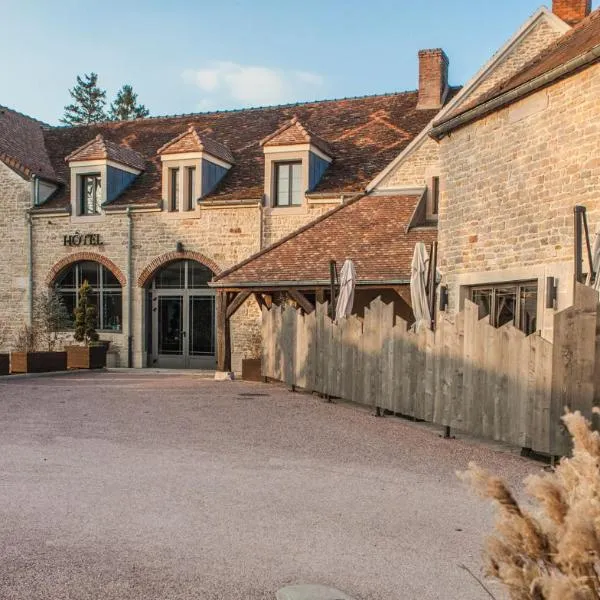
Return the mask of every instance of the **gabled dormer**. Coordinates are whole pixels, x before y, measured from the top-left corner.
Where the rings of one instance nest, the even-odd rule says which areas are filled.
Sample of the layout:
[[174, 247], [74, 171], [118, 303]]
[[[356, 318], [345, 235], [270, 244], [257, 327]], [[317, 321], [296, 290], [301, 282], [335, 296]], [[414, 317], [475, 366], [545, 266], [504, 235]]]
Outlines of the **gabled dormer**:
[[140, 154], [130, 148], [124, 147], [105, 139], [99, 134], [92, 140], [75, 150], [64, 159], [70, 166], [71, 213], [73, 217], [90, 218], [96, 218], [102, 214], [102, 208], [116, 199], [131, 185], [136, 178], [145, 168], [145, 160]]
[[216, 186], [234, 164], [234, 157], [230, 150], [224, 144], [200, 134], [195, 127], [190, 126], [187, 130], [160, 148], [157, 152], [162, 162], [162, 186], [163, 208], [172, 213], [196, 210], [197, 200], [213, 191]]
[[266, 207], [285, 208], [301, 206], [305, 203], [305, 194], [313, 190], [332, 161], [332, 153], [327, 142], [304, 127], [295, 116], [292, 120], [261, 141], [265, 158], [265, 203]]

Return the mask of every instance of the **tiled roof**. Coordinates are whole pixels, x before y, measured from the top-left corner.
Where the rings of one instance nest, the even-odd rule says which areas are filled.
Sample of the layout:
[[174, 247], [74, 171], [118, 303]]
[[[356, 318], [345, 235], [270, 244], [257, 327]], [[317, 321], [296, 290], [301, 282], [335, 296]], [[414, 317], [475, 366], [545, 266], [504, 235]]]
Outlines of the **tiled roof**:
[[415, 228], [405, 231], [421, 196], [363, 196], [338, 207], [271, 246], [219, 275], [213, 280], [220, 285], [247, 285], [258, 282], [264, 285], [292, 282], [327, 281], [329, 277], [329, 263], [333, 258], [340, 266], [346, 258], [351, 258], [355, 263], [358, 282], [365, 281], [394, 281], [410, 279], [411, 264], [415, 243], [421, 241], [428, 244], [437, 239], [437, 228]]
[[0, 160], [28, 179], [33, 174], [52, 180], [56, 179], [53, 167], [46, 153], [42, 128], [47, 125], [37, 120], [0, 105]]
[[105, 140], [100, 133], [97, 136], [82, 146], [70, 153], [65, 159], [66, 162], [76, 161], [109, 160], [128, 166], [141, 171], [145, 170], [145, 160], [139, 153], [132, 149], [115, 143], [109, 140]]
[[[161, 200], [161, 163], [156, 151], [193, 126], [202, 139], [208, 137], [229, 148], [235, 158], [235, 164], [206, 199], [231, 201], [262, 198], [264, 191], [264, 152], [259, 142], [295, 117], [315, 135], [329, 143], [334, 159], [313, 192], [335, 194], [363, 191], [367, 183], [413, 140], [435, 115], [435, 110], [417, 110], [417, 91], [392, 94], [224, 112], [194, 114], [177, 117], [151, 118], [64, 128], [52, 128], [44, 131], [46, 147], [56, 172], [68, 183], [68, 166], [63, 158], [100, 133], [106, 141], [131, 148], [146, 158], [146, 169], [136, 180], [111, 206], [146, 203]], [[44, 207], [68, 207], [69, 191], [67, 185]]]
[[[453, 119], [524, 85], [546, 74], [593, 49], [600, 46], [600, 9], [597, 9], [552, 44], [514, 75], [503, 81], [472, 102], [462, 106], [451, 112], [433, 126], [436, 127]], [[517, 101], [522, 95], [517, 94], [511, 101]], [[600, 61], [600, 56], [595, 59]]]
[[186, 131], [157, 150], [157, 155], [166, 154], [174, 154], [192, 152], [205, 152], [230, 164], [234, 164], [234, 158], [230, 150], [223, 144], [206, 136], [202, 136], [195, 127], [190, 126]]
[[324, 152], [329, 156], [333, 155], [327, 142], [316, 135], [303, 126], [295, 116], [291, 121], [283, 126], [261, 141], [261, 146], [276, 146], [302, 144], [312, 144]]

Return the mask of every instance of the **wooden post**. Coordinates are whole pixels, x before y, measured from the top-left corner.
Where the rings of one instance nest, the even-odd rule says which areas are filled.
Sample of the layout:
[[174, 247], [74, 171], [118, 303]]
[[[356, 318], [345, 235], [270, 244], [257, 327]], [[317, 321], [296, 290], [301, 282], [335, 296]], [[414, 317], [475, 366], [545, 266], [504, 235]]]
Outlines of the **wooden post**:
[[229, 319], [227, 318], [228, 294], [226, 291], [218, 291], [217, 294], [216, 310], [217, 314], [217, 366], [219, 371], [226, 372], [231, 371], [231, 356], [230, 333]]

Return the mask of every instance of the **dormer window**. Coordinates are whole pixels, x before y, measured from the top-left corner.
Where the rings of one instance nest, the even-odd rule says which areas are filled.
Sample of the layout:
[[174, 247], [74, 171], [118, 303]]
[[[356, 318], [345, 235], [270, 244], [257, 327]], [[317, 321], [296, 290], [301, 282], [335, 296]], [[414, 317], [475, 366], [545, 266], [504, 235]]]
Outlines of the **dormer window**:
[[100, 214], [100, 209], [102, 193], [101, 177], [99, 173], [89, 174], [79, 176], [80, 178], [79, 184], [80, 188], [80, 206], [79, 215], [89, 215]]
[[265, 158], [265, 206], [274, 208], [287, 207], [302, 207], [304, 203], [306, 192], [310, 192], [316, 187], [332, 160], [331, 153], [326, 142], [306, 129], [295, 117], [271, 135], [261, 141]]
[[99, 217], [102, 213], [104, 206], [110, 204], [122, 194], [144, 170], [145, 162], [144, 158], [134, 150], [104, 139], [102, 134], [93, 139], [70, 154], [66, 158], [70, 168], [71, 203], [72, 217], [77, 218]]
[[170, 213], [195, 212], [197, 201], [211, 192], [234, 164], [233, 155], [226, 146], [216, 141], [201, 135], [192, 125], [183, 133], [157, 150], [163, 164], [163, 188], [164, 208]]
[[279, 207], [286, 206], [301, 206], [303, 199], [303, 192], [302, 185], [303, 181], [302, 172], [302, 161], [295, 162], [280, 162], [275, 164], [275, 205]]

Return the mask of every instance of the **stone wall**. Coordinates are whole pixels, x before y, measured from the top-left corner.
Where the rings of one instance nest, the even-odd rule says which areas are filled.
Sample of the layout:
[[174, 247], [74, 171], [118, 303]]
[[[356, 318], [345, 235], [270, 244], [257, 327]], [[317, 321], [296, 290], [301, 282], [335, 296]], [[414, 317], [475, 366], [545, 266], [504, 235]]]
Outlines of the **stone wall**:
[[[535, 278], [539, 280], [538, 296], [544, 296], [544, 276], [557, 276], [559, 280], [559, 309], [572, 304], [573, 244], [573, 208], [577, 203], [586, 206], [592, 235], [600, 228], [600, 64], [586, 70], [454, 132], [440, 142], [442, 178], [439, 232], [440, 268], [449, 287], [451, 307], [457, 309], [465, 284]], [[552, 325], [545, 319], [543, 329], [549, 334]]]
[[15, 172], [0, 162], [0, 248], [2, 252], [2, 259], [0, 263], [0, 351], [7, 351], [13, 344], [20, 330], [27, 324], [28, 314], [28, 300], [27, 289], [28, 285], [27, 224], [27, 213], [31, 200], [31, 184], [23, 179]]
[[[133, 212], [133, 349], [135, 366], [145, 366], [145, 342], [146, 334], [143, 321], [144, 291], [138, 280], [158, 258], [174, 252], [179, 241], [183, 244], [184, 252], [180, 257], [187, 258], [186, 252], [193, 253], [215, 270], [224, 270], [259, 250], [261, 210], [259, 206], [239, 207], [200, 209], [183, 217], [161, 212]], [[123, 274], [127, 275], [127, 255], [128, 217], [122, 213], [107, 215], [92, 223], [82, 223], [65, 216], [37, 216], [34, 220], [34, 244], [35, 254], [34, 269], [35, 295], [45, 288], [55, 265], [69, 256], [78, 259], [82, 251], [109, 259]], [[248, 302], [232, 325], [233, 366], [238, 370], [252, 331], [258, 327], [258, 311]], [[119, 333], [103, 332], [101, 337], [111, 339], [113, 347], [120, 349], [120, 364], [125, 365], [128, 327], [127, 318], [127, 284], [123, 289], [123, 331]], [[82, 233], [99, 233], [103, 242], [100, 247], [64, 247], [63, 236], [73, 234], [76, 230]]]

